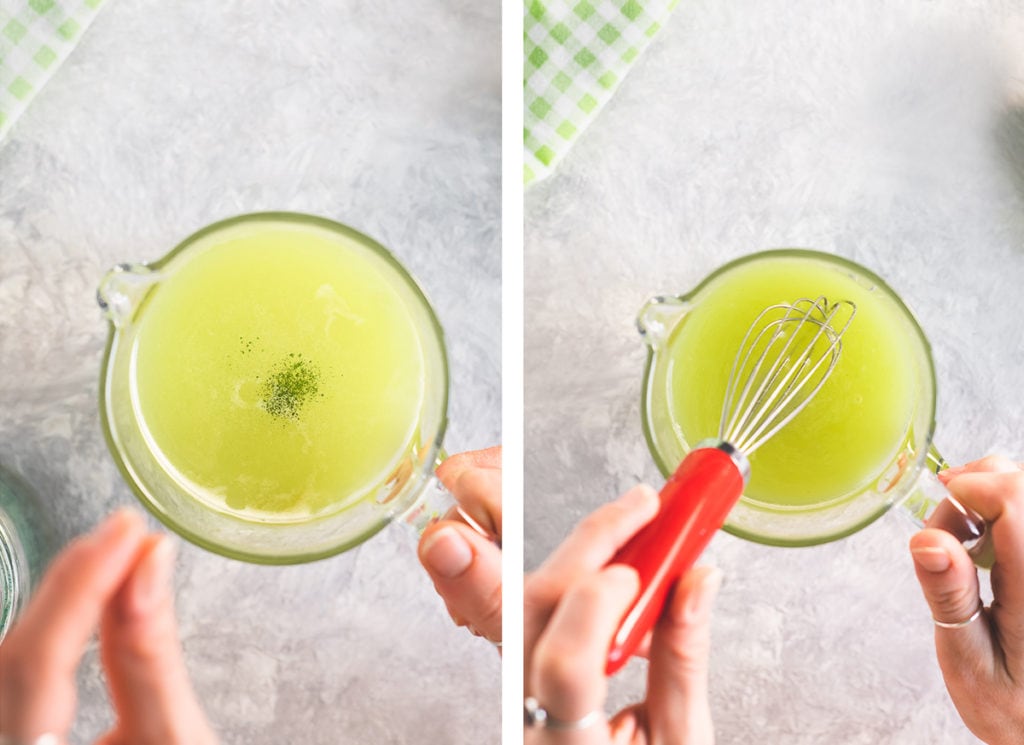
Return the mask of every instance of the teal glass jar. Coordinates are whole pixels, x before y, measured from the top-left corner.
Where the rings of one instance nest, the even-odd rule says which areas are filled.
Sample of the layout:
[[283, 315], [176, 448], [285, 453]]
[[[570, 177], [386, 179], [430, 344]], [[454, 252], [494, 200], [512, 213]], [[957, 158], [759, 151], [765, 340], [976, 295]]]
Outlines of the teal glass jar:
[[47, 518], [41, 504], [25, 483], [0, 466], [0, 641], [4, 637], [26, 604], [54, 552], [56, 542], [51, 522]]

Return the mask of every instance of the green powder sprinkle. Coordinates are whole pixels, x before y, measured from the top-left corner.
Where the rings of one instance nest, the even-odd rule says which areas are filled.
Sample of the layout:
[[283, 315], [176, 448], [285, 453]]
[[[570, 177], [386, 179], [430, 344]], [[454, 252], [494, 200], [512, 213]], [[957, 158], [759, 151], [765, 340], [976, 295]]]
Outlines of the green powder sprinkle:
[[265, 411], [273, 416], [284, 419], [298, 419], [302, 408], [308, 400], [318, 394], [321, 376], [319, 370], [312, 362], [303, 359], [301, 354], [289, 354], [266, 380], [262, 388], [262, 404]]

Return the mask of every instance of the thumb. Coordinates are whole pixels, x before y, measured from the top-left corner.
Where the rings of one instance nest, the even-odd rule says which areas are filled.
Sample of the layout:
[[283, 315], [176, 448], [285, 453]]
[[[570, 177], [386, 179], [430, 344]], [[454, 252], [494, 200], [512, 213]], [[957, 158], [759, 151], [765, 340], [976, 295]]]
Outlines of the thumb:
[[212, 745], [216, 740], [196, 699], [185, 666], [174, 614], [172, 580], [175, 555], [174, 545], [168, 536], [150, 535], [137, 564], [106, 610], [101, 625], [101, 654], [118, 719], [117, 727], [101, 741], [106, 745], [147, 745], [159, 743], [169, 745]]
[[[966, 551], [954, 536], [942, 529], [924, 529], [912, 537], [910, 545], [917, 576], [934, 621], [954, 624], [968, 621], [980, 608], [979, 586], [976, 568]], [[992, 653], [989, 628], [983, 617], [960, 628], [936, 627], [936, 646], [940, 664], [945, 673], [970, 670]]]
[[711, 613], [714, 600], [721, 583], [722, 573], [713, 567], [698, 567], [687, 573], [676, 585], [673, 596], [655, 629], [651, 641], [647, 704], [652, 740], [657, 741], [699, 743], [713, 743], [713, 732], [708, 693], [708, 676], [711, 634]]
[[475, 633], [497, 644], [502, 638], [502, 599], [501, 552], [498, 547], [463, 524], [455, 521], [442, 521], [426, 530], [420, 542], [419, 555], [421, 562], [433, 581], [438, 594], [444, 599], [450, 615], [457, 624], [467, 626]]

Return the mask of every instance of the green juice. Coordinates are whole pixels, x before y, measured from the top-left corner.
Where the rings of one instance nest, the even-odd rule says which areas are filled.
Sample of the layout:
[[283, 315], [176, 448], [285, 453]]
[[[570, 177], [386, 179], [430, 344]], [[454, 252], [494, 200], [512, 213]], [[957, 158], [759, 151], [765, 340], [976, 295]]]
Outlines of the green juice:
[[841, 357], [830, 378], [801, 413], [751, 456], [751, 477], [744, 496], [774, 505], [800, 507], [829, 503], [857, 493], [884, 472], [906, 441], [915, 399], [911, 351], [896, 331], [900, 310], [889, 297], [828, 264], [789, 257], [770, 257], [741, 265], [713, 280], [696, 304], [673, 331], [668, 343], [667, 395], [672, 427], [691, 447], [704, 438], [717, 436], [729, 374], [747, 329], [766, 306], [825, 295], [830, 303], [845, 299], [857, 304], [856, 316], [843, 338]]
[[335, 511], [362, 498], [386, 481], [412, 446], [424, 398], [424, 361], [416, 327], [391, 280], [347, 237], [324, 230], [285, 224], [265, 224], [216, 234], [192, 246], [178, 267], [173, 260], [140, 309], [129, 374], [132, 403], [149, 446], [169, 476], [211, 508], [265, 521], [291, 522]]

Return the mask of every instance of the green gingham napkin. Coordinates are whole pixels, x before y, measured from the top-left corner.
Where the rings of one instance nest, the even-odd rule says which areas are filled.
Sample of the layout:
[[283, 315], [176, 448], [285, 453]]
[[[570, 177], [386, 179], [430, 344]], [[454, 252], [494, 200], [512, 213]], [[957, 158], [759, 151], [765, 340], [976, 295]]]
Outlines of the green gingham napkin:
[[679, 0], [525, 0], [524, 35], [525, 54], [524, 75], [524, 182], [528, 184], [549, 174], [612, 95], [630, 68], [668, 18]]
[[86, 29], [100, 10], [103, 0], [0, 0], [0, 141], [2, 141], [13, 124], [37, 93], [71, 52]]

